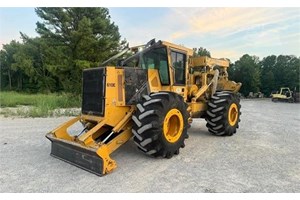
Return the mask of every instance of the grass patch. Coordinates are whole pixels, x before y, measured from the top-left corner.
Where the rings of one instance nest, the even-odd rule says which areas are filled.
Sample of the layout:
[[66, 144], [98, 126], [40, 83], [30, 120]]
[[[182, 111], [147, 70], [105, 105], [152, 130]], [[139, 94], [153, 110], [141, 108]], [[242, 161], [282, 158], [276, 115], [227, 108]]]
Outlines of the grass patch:
[[64, 108], [78, 108], [81, 104], [81, 100], [80, 96], [76, 96], [68, 94], [29, 94], [13, 92], [0, 92], [0, 105], [1, 109], [0, 114], [3, 114], [5, 116], [11, 116], [34, 117], [40, 117], [68, 115], [71, 115], [75, 112], [69, 110]]
[[76, 96], [68, 94], [29, 94], [13, 92], [0, 92], [0, 106], [3, 107], [15, 107], [19, 105], [29, 105], [39, 107], [43, 107], [45, 106], [51, 109], [60, 108], [65, 108], [80, 107], [81, 100], [79, 96]]

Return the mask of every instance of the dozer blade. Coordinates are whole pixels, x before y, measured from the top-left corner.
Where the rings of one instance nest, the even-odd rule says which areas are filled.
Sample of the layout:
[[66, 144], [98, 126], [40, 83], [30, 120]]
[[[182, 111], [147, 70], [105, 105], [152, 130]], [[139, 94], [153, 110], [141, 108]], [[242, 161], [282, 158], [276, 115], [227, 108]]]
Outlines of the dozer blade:
[[51, 148], [51, 153], [50, 155], [54, 157], [62, 160], [83, 169], [95, 174], [99, 176], [103, 176], [103, 159], [97, 155], [96, 150], [91, 148], [87, 148], [80, 145], [74, 142], [59, 139], [59, 138], [54, 137], [52, 133], [51, 132], [46, 135], [46, 136], [51, 142], [52, 143]]

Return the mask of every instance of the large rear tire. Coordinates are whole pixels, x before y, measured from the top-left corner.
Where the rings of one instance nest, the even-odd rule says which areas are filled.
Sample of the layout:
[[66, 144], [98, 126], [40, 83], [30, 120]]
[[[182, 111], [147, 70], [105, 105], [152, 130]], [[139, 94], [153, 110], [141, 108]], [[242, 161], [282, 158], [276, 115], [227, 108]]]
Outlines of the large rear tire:
[[132, 131], [134, 135], [134, 141], [140, 150], [145, 153], [154, 157], [160, 157], [171, 158], [175, 154], [179, 154], [179, 149], [185, 147], [184, 140], [188, 138], [187, 129], [189, 126], [188, 121], [189, 115], [187, 111], [187, 105], [184, 101], [183, 97], [173, 92], [158, 92], [143, 96], [141, 102], [137, 104], [137, 111], [132, 115], [133, 125]]
[[239, 128], [240, 117], [241, 113], [240, 108], [241, 110], [240, 100], [238, 96], [234, 93], [227, 91], [223, 91], [219, 92], [216, 92], [212, 97], [208, 104], [208, 106], [206, 118], [207, 123], [206, 125], [209, 131], [210, 132], [215, 135], [220, 136], [231, 136], [236, 133], [236, 129]]

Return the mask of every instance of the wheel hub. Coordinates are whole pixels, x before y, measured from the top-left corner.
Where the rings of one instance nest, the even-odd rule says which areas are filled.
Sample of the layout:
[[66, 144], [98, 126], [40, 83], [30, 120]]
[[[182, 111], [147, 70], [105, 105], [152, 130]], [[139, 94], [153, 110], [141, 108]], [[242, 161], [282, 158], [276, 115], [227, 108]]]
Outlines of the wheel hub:
[[228, 112], [228, 121], [231, 126], [234, 126], [236, 123], [238, 119], [238, 109], [237, 104], [234, 103], [232, 104], [231, 105]]
[[183, 126], [184, 122], [183, 121], [183, 117], [180, 111], [179, 110], [174, 108], [175, 109], [171, 109], [166, 115], [164, 120], [163, 129], [163, 133], [168, 142], [173, 143], [177, 142], [181, 135], [183, 131]]

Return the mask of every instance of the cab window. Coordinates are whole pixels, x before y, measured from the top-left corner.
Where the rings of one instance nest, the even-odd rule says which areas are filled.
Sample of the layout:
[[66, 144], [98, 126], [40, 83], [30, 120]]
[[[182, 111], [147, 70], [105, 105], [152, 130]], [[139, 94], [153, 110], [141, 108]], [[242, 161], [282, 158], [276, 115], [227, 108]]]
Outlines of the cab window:
[[181, 84], [179, 85], [185, 84], [185, 71], [186, 55], [182, 53], [173, 51], [171, 51], [171, 59], [172, 67], [174, 68], [175, 72], [174, 76], [175, 78], [174, 83], [177, 84]]

